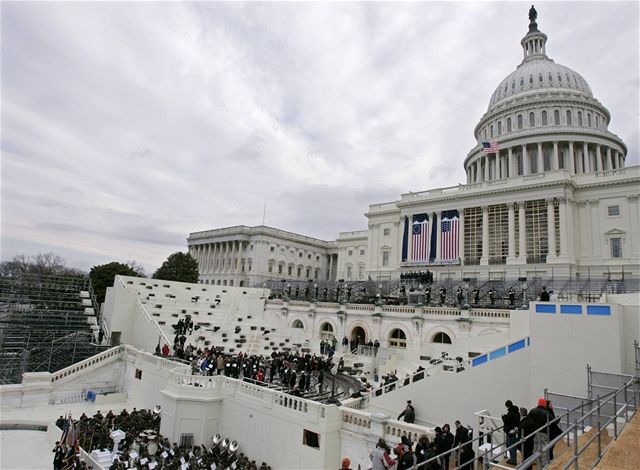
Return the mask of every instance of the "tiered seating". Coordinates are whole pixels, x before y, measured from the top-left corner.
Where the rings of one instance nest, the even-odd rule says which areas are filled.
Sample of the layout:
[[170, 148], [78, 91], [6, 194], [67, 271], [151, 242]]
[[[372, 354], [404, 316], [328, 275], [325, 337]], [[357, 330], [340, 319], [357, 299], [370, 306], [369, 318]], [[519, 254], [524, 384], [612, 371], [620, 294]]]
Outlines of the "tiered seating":
[[0, 379], [5, 383], [20, 381], [22, 372], [35, 371], [56, 371], [99, 352], [101, 348], [93, 342], [98, 330], [95, 304], [89, 279], [85, 277], [63, 276], [48, 276], [33, 274], [23, 274], [16, 277], [0, 277]]
[[190, 317], [194, 326], [193, 331], [187, 335], [186, 345], [191, 344], [197, 347], [216, 347], [233, 354], [241, 352], [249, 354], [269, 354], [273, 351], [306, 350], [308, 346], [303, 338], [303, 332], [297, 329], [276, 327], [264, 317], [264, 291], [259, 289], [183, 283], [128, 277], [121, 277], [126, 287], [135, 291], [141, 303], [170, 341], [172, 346], [176, 334], [174, 326]]

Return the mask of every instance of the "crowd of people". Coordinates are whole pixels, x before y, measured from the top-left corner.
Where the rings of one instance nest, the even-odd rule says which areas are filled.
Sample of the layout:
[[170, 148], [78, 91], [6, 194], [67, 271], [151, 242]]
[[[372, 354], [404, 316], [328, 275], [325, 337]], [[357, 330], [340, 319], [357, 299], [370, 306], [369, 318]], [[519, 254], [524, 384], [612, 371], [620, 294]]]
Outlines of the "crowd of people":
[[432, 284], [434, 280], [433, 273], [428, 269], [425, 271], [412, 271], [400, 274], [400, 280], [402, 281], [409, 280], [414, 281], [420, 283]]
[[[540, 397], [537, 406], [528, 411], [525, 407], [518, 408], [509, 399], [505, 403], [508, 412], [501, 417], [504, 423], [505, 443], [508, 450], [508, 464], [517, 465], [517, 453], [521, 452], [523, 461], [527, 460], [535, 452], [541, 452], [543, 465], [554, 459], [554, 446], [551, 446], [547, 452], [542, 452], [543, 448], [562, 433], [559, 423], [559, 418], [556, 418], [552, 402]], [[516, 444], [521, 441], [520, 445]]]
[[116, 415], [111, 410], [104, 416], [99, 410], [91, 418], [84, 413], [76, 420], [69, 416], [59, 418], [55, 423], [62, 431], [62, 436], [53, 449], [54, 456], [53, 465], [54, 470], [88, 469], [94, 468], [79, 459], [79, 447], [89, 453], [95, 450], [110, 451], [114, 445], [110, 435], [115, 430], [125, 431], [125, 439], [119, 442], [118, 453], [109, 469], [120, 470], [131, 468], [147, 470], [161, 469], [174, 470], [186, 468], [211, 470], [212, 464], [224, 468], [231, 467], [237, 470], [272, 470], [264, 461], [260, 466], [242, 453], [236, 454], [237, 447], [223, 446], [215, 442], [210, 449], [203, 445], [180, 447], [176, 442], [172, 443], [160, 434], [160, 415], [158, 411], [132, 409], [130, 413], [125, 410]]
[[[454, 462], [461, 470], [472, 470], [475, 456], [472, 446], [472, 430], [462, 425], [459, 421], [455, 421], [455, 434], [452, 433], [448, 424], [435, 428], [435, 436], [432, 440], [425, 434], [420, 436], [414, 448], [414, 443], [406, 436], [402, 436], [400, 441], [393, 449], [387, 444], [384, 438], [379, 438], [377, 445], [370, 455], [372, 470], [385, 470], [396, 464], [396, 470], [407, 470], [417, 465], [422, 465], [421, 470], [448, 470], [450, 461]], [[416, 416], [409, 400], [401, 416], [412, 419]], [[456, 452], [450, 451], [457, 448]]]

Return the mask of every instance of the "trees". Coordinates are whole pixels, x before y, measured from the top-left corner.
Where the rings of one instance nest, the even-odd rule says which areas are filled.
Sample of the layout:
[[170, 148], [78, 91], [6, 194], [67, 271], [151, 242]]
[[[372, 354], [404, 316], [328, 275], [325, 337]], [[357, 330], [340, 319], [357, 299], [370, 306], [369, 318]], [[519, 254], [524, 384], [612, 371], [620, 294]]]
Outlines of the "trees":
[[113, 286], [113, 282], [116, 275], [120, 275], [140, 277], [144, 275], [144, 271], [140, 271], [138, 264], [133, 263], [138, 270], [131, 266], [130, 265], [117, 262], [112, 262], [107, 264], [93, 266], [89, 274], [98, 303], [104, 303], [107, 287]]
[[195, 283], [198, 281], [199, 274], [197, 261], [188, 253], [177, 252], [170, 255], [160, 268], [157, 269], [152, 278], [159, 279]]
[[30, 274], [49, 275], [86, 275], [84, 271], [74, 268], [70, 268], [66, 266], [64, 258], [51, 252], [46, 253], [39, 253], [33, 256], [21, 254], [17, 255], [10, 261], [0, 263], [0, 275], [6, 275], [15, 276], [26, 273]]

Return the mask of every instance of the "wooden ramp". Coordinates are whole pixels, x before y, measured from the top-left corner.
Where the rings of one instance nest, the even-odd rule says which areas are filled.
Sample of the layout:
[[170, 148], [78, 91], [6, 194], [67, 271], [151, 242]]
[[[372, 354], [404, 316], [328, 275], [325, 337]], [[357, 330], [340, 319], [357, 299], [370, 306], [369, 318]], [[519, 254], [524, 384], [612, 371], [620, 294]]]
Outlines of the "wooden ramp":
[[[597, 438], [590, 443], [588, 448], [584, 450], [578, 459], [578, 470], [591, 470], [598, 458], [598, 442]], [[567, 448], [566, 441], [563, 441], [562, 446], [556, 446], [554, 453], [556, 457], [552, 463], [546, 468], [549, 470], [561, 470], [571, 459], [573, 455], [573, 448]], [[597, 429], [593, 428], [583, 434], [578, 439], [578, 449], [582, 448], [587, 442], [590, 439], [597, 434]], [[601, 446], [603, 450], [610, 441], [607, 431], [603, 430], [601, 433]], [[573, 463], [570, 468], [574, 469], [576, 468]]]
[[604, 456], [596, 468], [599, 470], [635, 470], [640, 469], [640, 413], [636, 412], [635, 416], [626, 426], [618, 438]]

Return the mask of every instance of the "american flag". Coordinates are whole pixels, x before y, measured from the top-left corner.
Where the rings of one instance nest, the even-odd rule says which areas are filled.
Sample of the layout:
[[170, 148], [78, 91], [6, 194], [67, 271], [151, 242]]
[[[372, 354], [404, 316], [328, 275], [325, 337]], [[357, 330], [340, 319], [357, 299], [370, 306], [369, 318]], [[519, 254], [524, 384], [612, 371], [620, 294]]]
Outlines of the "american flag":
[[430, 237], [430, 225], [426, 214], [413, 215], [412, 233], [411, 237], [412, 243], [412, 261], [426, 261], [429, 259]]
[[497, 142], [493, 141], [489, 142], [482, 142], [483, 150], [484, 153], [488, 154], [493, 153], [497, 153], [499, 149]]
[[441, 260], [446, 261], [451, 260], [455, 260], [459, 258], [459, 218], [456, 217], [451, 219], [443, 219], [441, 223]]

